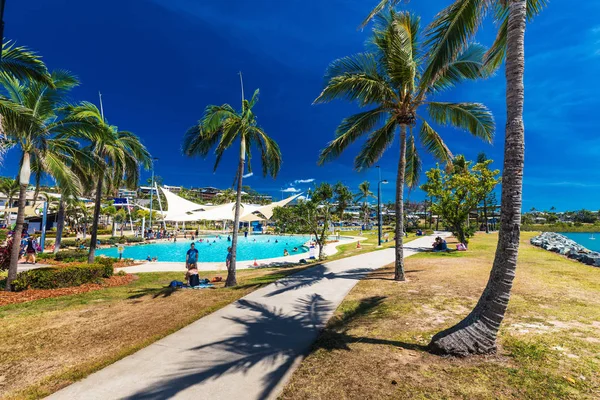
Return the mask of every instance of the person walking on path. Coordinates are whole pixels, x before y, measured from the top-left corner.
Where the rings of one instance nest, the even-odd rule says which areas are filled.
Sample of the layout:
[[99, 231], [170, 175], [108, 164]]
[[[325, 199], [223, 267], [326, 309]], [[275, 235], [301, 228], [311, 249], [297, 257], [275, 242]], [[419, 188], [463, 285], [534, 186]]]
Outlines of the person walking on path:
[[195, 243], [193, 241], [190, 245], [190, 249], [187, 251], [186, 258], [186, 267], [189, 269], [193, 267], [195, 268], [197, 263], [198, 257], [198, 251], [195, 247]]

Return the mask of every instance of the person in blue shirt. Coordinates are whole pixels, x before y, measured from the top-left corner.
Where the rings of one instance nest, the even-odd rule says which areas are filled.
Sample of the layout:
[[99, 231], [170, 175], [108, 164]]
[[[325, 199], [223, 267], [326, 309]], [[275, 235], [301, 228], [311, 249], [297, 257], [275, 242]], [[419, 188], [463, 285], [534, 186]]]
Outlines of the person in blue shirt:
[[229, 269], [231, 262], [232, 258], [231, 247], [228, 247], [227, 249], [228, 253], [226, 257], [226, 268]]
[[196, 267], [197, 262], [198, 258], [198, 254], [199, 254], [197, 249], [195, 249], [195, 245], [192, 241], [190, 248], [187, 252], [186, 257], [186, 266], [188, 269], [192, 267]]

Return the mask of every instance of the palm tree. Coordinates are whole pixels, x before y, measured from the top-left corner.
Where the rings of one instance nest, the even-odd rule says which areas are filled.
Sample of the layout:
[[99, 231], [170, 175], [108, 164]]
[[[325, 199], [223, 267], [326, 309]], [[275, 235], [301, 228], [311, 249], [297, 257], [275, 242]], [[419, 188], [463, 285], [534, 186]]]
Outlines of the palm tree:
[[353, 203], [354, 197], [352, 193], [348, 187], [341, 182], [339, 182], [333, 187], [335, 196], [335, 200], [337, 204], [335, 212], [341, 222], [344, 218], [344, 213], [348, 206]]
[[[547, 0], [457, 0], [440, 12], [432, 24], [429, 40], [433, 45], [431, 52], [432, 64], [424, 73], [424, 77], [435, 76], [452, 57], [457, 50], [465, 48], [490, 10], [499, 26], [495, 42], [485, 56], [486, 67], [497, 69], [505, 58], [507, 121], [505, 135], [503, 175], [501, 194], [501, 221], [495, 258], [488, 282], [476, 306], [467, 317], [454, 326], [435, 335], [428, 348], [435, 353], [459, 355], [480, 354], [495, 352], [497, 334], [506, 312], [516, 270], [519, 244], [522, 200], [522, 183], [524, 160], [524, 133], [523, 114], [524, 92], [524, 34], [527, 21], [535, 17], [547, 5]], [[383, 0], [387, 4], [397, 4], [399, 0]]]
[[104, 118], [103, 114], [93, 103], [83, 102], [77, 105], [68, 107], [68, 120], [83, 123], [82, 133], [90, 143], [82, 150], [96, 161], [95, 166], [87, 171], [93, 179], [97, 179], [95, 191], [95, 205], [92, 223], [90, 248], [88, 258], [88, 263], [93, 263], [95, 259], [95, 250], [97, 246], [97, 238], [103, 191], [105, 186], [111, 193], [123, 183], [130, 188], [136, 187], [139, 180], [140, 166], [149, 169], [151, 164], [151, 155], [135, 134], [127, 131], [121, 131], [115, 126], [109, 125]]
[[242, 85], [242, 105], [241, 110], [237, 111], [227, 103], [221, 106], [209, 105], [206, 109], [202, 120], [188, 130], [183, 140], [183, 151], [185, 155], [206, 157], [213, 147], [215, 147], [216, 160], [214, 170], [218, 167], [219, 162], [225, 150], [233, 146], [234, 142], [240, 142], [238, 167], [236, 172], [237, 188], [234, 221], [231, 249], [231, 258], [228, 269], [228, 274], [225, 286], [237, 286], [236, 273], [236, 259], [237, 243], [239, 227], [242, 181], [246, 159], [248, 160], [248, 171], [250, 172], [251, 147], [256, 146], [261, 154], [263, 176], [271, 175], [274, 179], [279, 171], [281, 163], [281, 155], [279, 145], [259, 127], [253, 109], [258, 100], [259, 91], [257, 88], [250, 101], [244, 98]]
[[[2, 180], [0, 184], [0, 191], [6, 196], [7, 200], [5, 206], [5, 210], [7, 210], [12, 207], [12, 203], [14, 198], [18, 195], [20, 187], [18, 181], [14, 179], [7, 178]], [[5, 223], [8, 226], [10, 223], [10, 213], [7, 211], [5, 211]]]
[[363, 202], [362, 206], [363, 216], [363, 225], [367, 225], [369, 221], [370, 212], [370, 208], [368, 202], [368, 198], [375, 198], [374, 194], [370, 190], [370, 181], [364, 181], [359, 184], [359, 191], [355, 196], [355, 200], [359, 202], [361, 201]]
[[420, 126], [418, 136], [424, 147], [442, 161], [449, 162], [453, 156], [442, 139], [420, 112], [426, 106], [430, 120], [442, 125], [452, 125], [487, 141], [491, 141], [494, 129], [493, 117], [486, 107], [479, 103], [459, 103], [431, 101], [442, 90], [452, 88], [463, 80], [483, 78], [482, 61], [485, 50], [482, 46], [475, 44], [464, 47], [454, 58], [448, 60], [437, 74], [427, 77], [422, 75], [420, 71], [429, 68], [432, 61], [429, 51], [431, 45], [423, 47], [420, 41], [420, 25], [418, 17], [408, 13], [397, 13], [392, 10], [384, 14], [379, 14], [373, 32], [371, 51], [336, 60], [329, 67], [327, 73], [328, 83], [315, 102], [319, 103], [341, 98], [356, 101], [361, 107], [374, 106], [370, 110], [359, 113], [344, 119], [337, 129], [335, 138], [321, 153], [320, 164], [339, 156], [346, 148], [360, 137], [367, 135], [367, 139], [355, 160], [355, 169], [360, 170], [373, 166], [395, 139], [397, 129], [400, 148], [396, 186], [396, 243], [395, 280], [405, 280], [404, 273], [402, 240], [404, 227], [403, 192], [405, 183], [412, 187], [417, 185], [420, 168], [416, 141], [413, 132], [418, 122]]
[[[65, 188], [70, 193], [77, 193], [80, 186], [79, 179], [68, 166], [67, 160], [77, 156], [79, 143], [67, 134], [68, 126], [59, 119], [58, 110], [63, 106], [69, 90], [78, 84], [77, 79], [68, 71], [54, 71], [51, 76], [54, 85], [31, 81], [22, 82], [15, 78], [7, 75], [0, 76], [0, 83], [5, 90], [8, 99], [26, 111], [32, 118], [24, 118], [16, 113], [3, 114], [3, 128], [11, 147], [17, 147], [21, 152], [19, 182], [20, 186], [17, 218], [14, 234], [15, 242], [21, 237], [24, 221], [24, 213], [26, 201], [26, 192], [33, 172], [37, 188], [44, 173], [53, 177], [61, 188]], [[6, 288], [11, 290], [11, 282], [16, 278], [19, 253], [19, 245], [14, 245], [11, 250], [11, 258]]]

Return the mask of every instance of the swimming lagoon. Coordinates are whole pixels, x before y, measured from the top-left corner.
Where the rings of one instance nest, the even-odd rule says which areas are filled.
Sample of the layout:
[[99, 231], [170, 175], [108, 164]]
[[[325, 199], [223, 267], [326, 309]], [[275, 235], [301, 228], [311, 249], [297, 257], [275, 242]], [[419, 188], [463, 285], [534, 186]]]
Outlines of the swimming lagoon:
[[[288, 251], [290, 255], [308, 252], [308, 248], [303, 245], [310, 240], [310, 236], [252, 235], [245, 237], [241, 234], [238, 239], [237, 260], [242, 261], [280, 257], [284, 255], [284, 250]], [[185, 262], [186, 254], [192, 243], [191, 239], [178, 238], [177, 242], [160, 242], [148, 244], [125, 246], [123, 257], [138, 260], [145, 260], [148, 256], [152, 258], [157, 257], [158, 261], [177, 262]], [[199, 252], [199, 262], [224, 262], [227, 254], [227, 247], [232, 245], [227, 239], [228, 235], [214, 235], [196, 238], [195, 245]], [[118, 257], [118, 251], [117, 247], [96, 250], [96, 254], [111, 257]], [[296, 253], [292, 250], [297, 247]]]

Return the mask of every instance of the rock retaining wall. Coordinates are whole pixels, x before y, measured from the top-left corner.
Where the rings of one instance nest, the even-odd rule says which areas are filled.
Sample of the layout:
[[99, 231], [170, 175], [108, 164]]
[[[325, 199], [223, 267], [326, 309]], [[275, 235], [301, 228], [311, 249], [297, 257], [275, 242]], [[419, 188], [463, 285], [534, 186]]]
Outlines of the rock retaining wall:
[[564, 255], [570, 258], [591, 266], [600, 267], [600, 253], [591, 251], [572, 240], [560, 234], [553, 232], [545, 232], [530, 239], [531, 244], [545, 249], [554, 252]]

